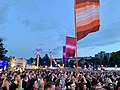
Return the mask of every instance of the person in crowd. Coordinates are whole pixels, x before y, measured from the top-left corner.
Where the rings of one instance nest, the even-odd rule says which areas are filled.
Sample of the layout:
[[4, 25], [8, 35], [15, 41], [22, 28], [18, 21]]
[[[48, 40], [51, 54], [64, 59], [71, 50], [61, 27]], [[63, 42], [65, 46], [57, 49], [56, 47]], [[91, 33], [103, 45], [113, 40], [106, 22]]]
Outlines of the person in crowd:
[[38, 82], [37, 79], [33, 78], [29, 80], [26, 86], [25, 90], [39, 90]]
[[55, 90], [55, 83], [50, 81], [44, 86], [44, 90]]
[[38, 78], [39, 90], [44, 90], [44, 85], [45, 83], [44, 82], [43, 75], [40, 75]]
[[21, 78], [23, 78], [22, 83], [22, 88], [25, 89], [27, 84], [27, 80], [26, 82], [27, 78], [26, 75], [22, 75], [24, 76]]
[[[53, 69], [47, 70], [49, 69], [31, 70], [24, 70], [23, 72], [15, 71], [6, 71], [1, 73], [0, 78], [1, 86], [0, 86], [2, 90], [23, 90], [21, 89], [28, 90], [101, 90], [105, 89], [108, 90], [119, 90], [120, 88], [120, 71], [104, 71], [90, 70], [87, 71], [85, 70], [78, 71], [76, 74], [75, 69], [70, 69], [66, 68], [62, 70], [58, 69], [59, 70], [51, 70]], [[10, 77], [10, 80], [6, 79]], [[22, 81], [22, 85], [21, 83]]]
[[8, 78], [9, 77], [5, 78], [4, 79], [2, 85], [2, 90], [9, 90], [9, 83], [10, 85]]
[[15, 89], [20, 90], [22, 86], [21, 84], [21, 81], [20, 74], [16, 74], [14, 77], [14, 79], [10, 86], [10, 90], [17, 90]]
[[62, 90], [62, 88], [60, 86], [60, 79], [58, 77], [55, 81], [55, 90]]

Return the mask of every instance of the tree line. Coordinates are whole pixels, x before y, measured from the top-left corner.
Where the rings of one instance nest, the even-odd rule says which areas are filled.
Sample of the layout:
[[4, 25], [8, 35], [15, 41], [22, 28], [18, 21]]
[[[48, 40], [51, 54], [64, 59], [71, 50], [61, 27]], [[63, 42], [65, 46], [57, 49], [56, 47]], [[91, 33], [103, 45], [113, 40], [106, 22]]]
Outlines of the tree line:
[[0, 60], [8, 60], [8, 58], [5, 54], [9, 51], [7, 50], [3, 47], [4, 45], [3, 40], [4, 39], [0, 38]]
[[[111, 57], [109, 58], [106, 56], [103, 57], [103, 59], [95, 58], [97, 57], [92, 57], [89, 59], [82, 58], [78, 60], [78, 65], [83, 68], [85, 64], [88, 68], [90, 64], [92, 66], [95, 68], [96, 68], [100, 65], [102, 65], [106, 67], [115, 67], [115, 65], [119, 67], [120, 67], [120, 50], [116, 52], [112, 52], [111, 55]], [[67, 64], [68, 64], [70, 65], [66, 65], [72, 67], [77, 63], [75, 61], [71, 59]]]

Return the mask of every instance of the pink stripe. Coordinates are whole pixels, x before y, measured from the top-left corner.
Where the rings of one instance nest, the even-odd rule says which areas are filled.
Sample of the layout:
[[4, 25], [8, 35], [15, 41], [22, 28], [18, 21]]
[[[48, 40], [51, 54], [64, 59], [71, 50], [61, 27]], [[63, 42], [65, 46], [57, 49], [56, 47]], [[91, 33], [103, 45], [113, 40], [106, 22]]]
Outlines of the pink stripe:
[[93, 5], [89, 5], [81, 8], [76, 9], [76, 15], [81, 14], [85, 14], [83, 13], [87, 12], [91, 10], [98, 9], [99, 11], [100, 6]]
[[66, 45], [66, 48], [75, 49], [76, 49], [76, 46], [70, 45]]
[[90, 16], [82, 20], [76, 20], [76, 25], [77, 27], [86, 25], [96, 20], [99, 20], [99, 14], [93, 14], [95, 15], [90, 15]]
[[76, 20], [80, 20], [88, 17], [91, 15], [100, 13], [99, 12], [99, 10], [97, 9], [95, 9], [88, 12], [83, 13], [85, 14], [80, 14], [76, 15]]

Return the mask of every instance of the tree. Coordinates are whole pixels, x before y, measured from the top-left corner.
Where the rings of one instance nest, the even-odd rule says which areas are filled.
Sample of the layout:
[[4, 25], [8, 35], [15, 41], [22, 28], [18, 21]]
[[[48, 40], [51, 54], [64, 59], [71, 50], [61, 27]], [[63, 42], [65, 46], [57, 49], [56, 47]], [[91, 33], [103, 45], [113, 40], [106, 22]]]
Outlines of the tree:
[[4, 39], [0, 38], [0, 59], [2, 60], [6, 60], [8, 58], [4, 55], [9, 51], [7, 50], [3, 47], [4, 43], [3, 45], [3, 40]]
[[44, 62], [46, 62], [45, 65], [50, 66], [50, 57], [49, 59], [48, 54], [44, 54], [46, 55], [43, 57]]
[[113, 57], [111, 57], [109, 61], [109, 65], [112, 67], [116, 66], [115, 65], [115, 60], [114, 62]]
[[[56, 63], [59, 64], [61, 67], [63, 64], [62, 60], [61, 60], [58, 62]], [[55, 60], [57, 60], [56, 58]], [[64, 65], [65, 67], [65, 64]]]
[[113, 52], [112, 54], [112, 58], [115, 66], [116, 64], [119, 68], [120, 66], [120, 51], [116, 51], [118, 52]]
[[34, 60], [32, 56], [30, 59], [31, 63], [33, 63], [33, 59]]
[[80, 59], [78, 62], [78, 66], [82, 67], [82, 61]]
[[69, 64], [71, 68], [72, 66], [72, 69], [74, 64], [75, 66], [74, 61], [74, 60], [70, 60]]
[[104, 58], [102, 62], [102, 65], [108, 65], [108, 60], [107, 56], [104, 56]]
[[42, 65], [43, 66], [46, 62], [42, 59], [44, 58], [39, 57], [39, 66]]

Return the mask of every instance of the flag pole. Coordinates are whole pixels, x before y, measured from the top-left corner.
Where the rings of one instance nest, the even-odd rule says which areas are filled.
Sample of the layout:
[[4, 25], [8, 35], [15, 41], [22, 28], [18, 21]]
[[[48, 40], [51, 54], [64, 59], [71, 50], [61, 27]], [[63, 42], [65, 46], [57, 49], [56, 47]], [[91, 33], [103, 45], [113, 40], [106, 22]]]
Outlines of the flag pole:
[[37, 56], [36, 54], [37, 62], [37, 68], [39, 68], [39, 64], [40, 52], [40, 47], [38, 45]]
[[50, 66], [52, 69], [52, 51], [50, 51]]
[[40, 54], [37, 54], [37, 69], [39, 66], [39, 60]]
[[77, 45], [77, 39], [76, 26], [76, 17], [75, 4], [75, 0], [74, 1], [74, 15], [75, 27], [75, 32], [76, 44], [76, 51], [75, 49], [76, 55], [76, 76], [78, 73], [78, 58]]

